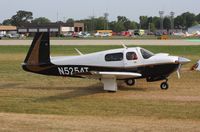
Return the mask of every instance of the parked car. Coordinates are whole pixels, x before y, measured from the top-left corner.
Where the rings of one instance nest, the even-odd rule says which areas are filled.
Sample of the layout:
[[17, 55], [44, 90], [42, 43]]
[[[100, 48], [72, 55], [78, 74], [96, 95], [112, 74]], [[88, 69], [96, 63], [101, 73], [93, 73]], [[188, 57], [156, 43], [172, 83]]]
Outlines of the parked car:
[[1, 39], [5, 36], [3, 34], [0, 34], [0, 39]]
[[152, 32], [148, 32], [147, 35], [154, 35], [154, 33]]
[[11, 38], [19, 38], [21, 36], [18, 34], [6, 34], [6, 37]]
[[91, 34], [87, 32], [83, 32], [82, 35], [84, 38], [91, 37]]
[[73, 36], [73, 32], [68, 32], [62, 35], [65, 37], [72, 37]]
[[156, 31], [155, 36], [162, 36], [163, 35], [162, 32], [157, 32]]
[[72, 35], [72, 37], [78, 38], [79, 36], [77, 32], [74, 32]]
[[145, 30], [139, 29], [140, 30], [135, 30], [134, 33], [135, 36], [141, 36], [145, 34]]
[[93, 35], [96, 37], [100, 37], [100, 32], [99, 34], [98, 32]]

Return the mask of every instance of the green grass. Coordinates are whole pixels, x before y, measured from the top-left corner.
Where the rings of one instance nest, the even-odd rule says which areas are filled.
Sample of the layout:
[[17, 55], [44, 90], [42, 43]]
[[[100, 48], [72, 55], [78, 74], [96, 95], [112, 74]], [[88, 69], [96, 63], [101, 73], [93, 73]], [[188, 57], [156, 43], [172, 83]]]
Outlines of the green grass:
[[[74, 48], [78, 48], [81, 52], [85, 53], [89, 53], [93, 52], [100, 51], [117, 48], [122, 48], [122, 46], [113, 45], [105, 46], [106, 45], [98, 46], [91, 46], [88, 45], [84, 46], [51, 46], [51, 52], [54, 54], [62, 54], [67, 55], [76, 54], [76, 52], [74, 49]], [[161, 52], [173, 54], [178, 55], [200, 55], [200, 46], [149, 46], [145, 45], [147, 46], [139, 46], [145, 48], [155, 53], [159, 53]], [[15, 53], [13, 54], [20, 53], [24, 53], [24, 54], [28, 51], [29, 47], [30, 46], [1, 46], [0, 49], [0, 53], [8, 53], [10, 54]], [[134, 47], [134, 45], [131, 45], [127, 47]]]
[[[25, 72], [22, 70], [20, 65], [23, 61], [29, 47], [30, 46], [0, 46], [0, 112], [24, 113], [37, 114], [75, 115], [76, 116], [82, 115], [97, 116], [134, 116], [151, 117], [162, 118], [183, 119], [200, 120], [200, 100], [199, 102], [200, 87], [199, 82], [200, 74], [195, 72], [190, 72], [182, 73], [183, 78], [179, 81], [174, 74], [169, 81], [171, 88], [167, 91], [161, 91], [159, 87], [160, 82], [151, 83], [147, 83], [143, 80], [139, 80], [137, 85], [132, 88], [123, 87], [116, 93], [110, 93], [104, 92], [101, 85], [98, 80], [79, 79], [55, 77], [51, 77], [33, 74]], [[200, 46], [141, 46], [156, 53], [161, 52], [188, 57], [195, 62], [200, 56]], [[84, 53], [88, 53], [116, 48], [121, 48], [121, 46], [51, 46], [52, 55], [73, 55], [77, 54], [74, 48], [77, 48]], [[193, 64], [185, 66], [188, 67]], [[190, 97], [188, 99], [184, 97]]]
[[[70, 95], [64, 94], [58, 97], [40, 97], [12, 96], [1, 96], [0, 102], [1, 106], [0, 105], [1, 112], [8, 112], [36, 114], [46, 114], [69, 115], [73, 115], [77, 116], [81, 115], [98, 116], [137, 116], [152, 117], [165, 118], [188, 119], [200, 119], [199, 110], [200, 112], [199, 102], [194, 102], [190, 103], [184, 102], [183, 103], [170, 101], [152, 101], [144, 100], [120, 99], [104, 99], [96, 97], [90, 98], [84, 97], [80, 97], [76, 98], [76, 97], [69, 98]], [[22, 90], [27, 91], [23, 89]]]

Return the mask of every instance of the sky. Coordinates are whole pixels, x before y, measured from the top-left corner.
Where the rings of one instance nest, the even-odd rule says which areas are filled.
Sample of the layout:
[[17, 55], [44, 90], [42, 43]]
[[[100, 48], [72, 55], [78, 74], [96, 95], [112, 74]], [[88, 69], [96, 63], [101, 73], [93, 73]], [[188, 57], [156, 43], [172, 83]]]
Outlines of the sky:
[[131, 20], [139, 22], [139, 16], [143, 15], [152, 16], [159, 16], [158, 11], [163, 10], [165, 13], [165, 15], [169, 15], [171, 11], [175, 12], [175, 16], [176, 16], [188, 11], [196, 14], [200, 14], [200, 0], [0, 0], [0, 6], [1, 4], [0, 13], [0, 24], [4, 20], [10, 18], [15, 15], [18, 10], [24, 10], [33, 12], [33, 18], [42, 17], [47, 17], [52, 21], [56, 21], [58, 20], [63, 21], [69, 18], [73, 18], [76, 20], [88, 18], [91, 16], [95, 16], [97, 17], [102, 16], [105, 12], [109, 13], [108, 19], [111, 21], [116, 20], [117, 16], [122, 15], [120, 16], [125, 16]]

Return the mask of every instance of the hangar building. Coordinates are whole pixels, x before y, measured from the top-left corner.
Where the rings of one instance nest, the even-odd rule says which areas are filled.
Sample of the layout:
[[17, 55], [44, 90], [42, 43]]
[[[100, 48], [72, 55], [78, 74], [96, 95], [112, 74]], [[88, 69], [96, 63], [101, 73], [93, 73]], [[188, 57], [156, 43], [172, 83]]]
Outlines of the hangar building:
[[16, 34], [17, 32], [17, 27], [15, 26], [10, 26], [0, 25], [0, 34], [4, 35], [9, 34]]
[[70, 32], [77, 32], [84, 31], [84, 24], [82, 23], [74, 23], [74, 26], [69, 26], [68, 24], [62, 23], [50, 23], [48, 24], [39, 24], [41, 25], [33, 24], [27, 24], [21, 27], [19, 27], [17, 28], [17, 32], [20, 33], [26, 34], [27, 33], [31, 34], [37, 32], [50, 32], [54, 35], [57, 36]]

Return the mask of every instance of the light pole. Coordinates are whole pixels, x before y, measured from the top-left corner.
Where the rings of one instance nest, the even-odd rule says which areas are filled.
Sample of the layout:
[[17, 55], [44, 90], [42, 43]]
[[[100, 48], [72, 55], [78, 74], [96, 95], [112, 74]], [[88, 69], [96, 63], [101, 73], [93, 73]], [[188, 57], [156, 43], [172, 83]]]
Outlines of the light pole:
[[148, 29], [150, 34], [151, 28], [151, 23], [149, 21], [148, 25]]
[[104, 25], [104, 29], [108, 30], [108, 19], [109, 13], [104, 13], [105, 22]]
[[171, 15], [170, 19], [171, 17], [171, 29], [174, 29], [174, 17], [175, 13], [174, 12], [170, 12], [170, 17]]
[[160, 19], [160, 28], [163, 33], [163, 25], [164, 15], [164, 11], [159, 11]]

